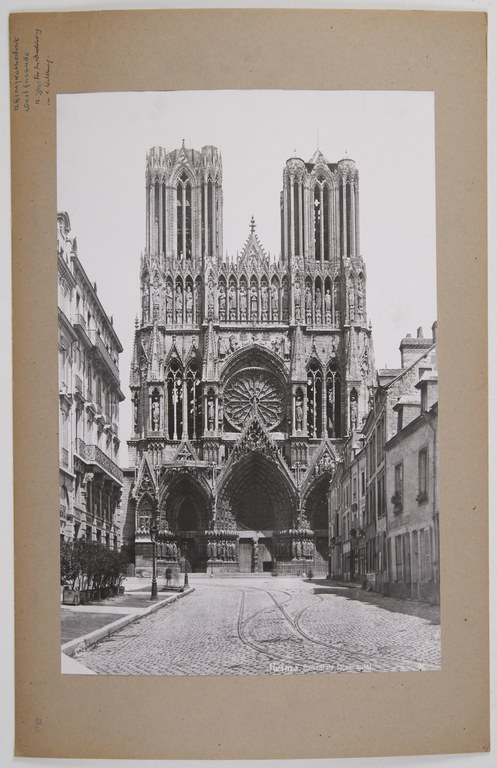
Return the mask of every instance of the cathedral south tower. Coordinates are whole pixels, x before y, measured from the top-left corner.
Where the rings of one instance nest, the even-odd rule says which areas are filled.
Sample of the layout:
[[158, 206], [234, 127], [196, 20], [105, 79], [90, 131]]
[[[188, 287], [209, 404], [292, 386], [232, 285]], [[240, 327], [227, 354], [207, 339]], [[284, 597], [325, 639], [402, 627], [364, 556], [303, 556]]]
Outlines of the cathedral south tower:
[[188, 570], [299, 573], [326, 572], [328, 552], [326, 494], [346, 437], [359, 428], [368, 411], [374, 376], [373, 344], [366, 306], [366, 271], [359, 247], [359, 182], [356, 164], [349, 158], [330, 164], [319, 150], [308, 162], [294, 156], [284, 165], [281, 198], [281, 255], [271, 259], [258, 238], [255, 220], [251, 220], [239, 255], [223, 258], [223, 202], [221, 153], [212, 145], [195, 150], [183, 146], [177, 151], [154, 146], [146, 157], [146, 246], [140, 262], [141, 316], [137, 318], [130, 381], [134, 425], [129, 444], [130, 469], [126, 474], [124, 538], [139, 567], [150, 563], [155, 539], [159, 570], [185, 563]]

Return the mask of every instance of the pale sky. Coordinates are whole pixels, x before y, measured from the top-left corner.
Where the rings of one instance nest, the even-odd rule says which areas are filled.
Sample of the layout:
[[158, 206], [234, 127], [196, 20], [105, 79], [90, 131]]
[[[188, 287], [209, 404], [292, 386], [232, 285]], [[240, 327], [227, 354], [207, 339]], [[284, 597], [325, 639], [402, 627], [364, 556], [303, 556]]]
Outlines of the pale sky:
[[427, 337], [436, 316], [434, 101], [432, 92], [201, 91], [193, 92], [67, 94], [57, 96], [57, 207], [68, 212], [78, 247], [78, 255], [90, 279], [97, 282], [99, 296], [124, 346], [120, 362], [122, 389], [127, 398], [120, 411], [121, 463], [126, 464], [131, 422], [128, 384], [135, 315], [139, 312], [139, 260], [145, 245], [145, 153], [157, 144], [171, 150], [180, 147], [184, 138], [187, 146], [197, 149], [209, 143], [219, 148], [223, 159], [224, 249], [231, 255], [241, 249], [248, 235], [250, 218], [254, 214], [257, 233], [263, 247], [276, 255], [280, 250], [280, 195], [284, 162], [295, 153], [307, 162], [318, 146], [330, 163], [347, 156], [356, 161], [360, 180], [360, 252], [366, 263], [368, 316], [373, 325], [376, 367], [400, 367], [399, 339], [422, 326]]

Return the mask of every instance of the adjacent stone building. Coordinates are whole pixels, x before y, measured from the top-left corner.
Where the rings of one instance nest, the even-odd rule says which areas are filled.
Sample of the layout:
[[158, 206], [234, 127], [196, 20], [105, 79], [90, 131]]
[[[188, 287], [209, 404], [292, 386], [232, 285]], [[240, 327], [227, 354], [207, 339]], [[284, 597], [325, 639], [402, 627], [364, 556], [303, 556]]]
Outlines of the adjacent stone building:
[[120, 511], [120, 502], [124, 476], [118, 465], [119, 437], [119, 403], [125, 398], [120, 387], [118, 360], [122, 347], [113, 326], [98, 297], [96, 283], [91, 283], [78, 257], [76, 239], [72, 237], [68, 213], [58, 213], [57, 220], [59, 371], [59, 433], [60, 531], [61, 541], [84, 537], [114, 549], [120, 549], [122, 522]]
[[[436, 322], [433, 327], [433, 337], [425, 338], [420, 328], [415, 339], [409, 335], [400, 342], [401, 368], [378, 370], [370, 409], [360, 429], [350, 435], [344, 447], [342, 458], [330, 484], [329, 499], [330, 545], [330, 574], [333, 578], [368, 583], [373, 589], [388, 594], [409, 595], [436, 600], [438, 593], [438, 500], [436, 488], [437, 369], [436, 354]], [[418, 558], [413, 570], [411, 562], [422, 545], [423, 549], [423, 571]], [[418, 482], [423, 484], [423, 491], [411, 492]], [[418, 459], [420, 468], [423, 461], [423, 481], [418, 473]], [[428, 555], [432, 561], [428, 569]], [[428, 513], [428, 497], [431, 505]]]
[[240, 253], [223, 257], [222, 155], [213, 145], [191, 150], [184, 145], [177, 150], [152, 147], [146, 158], [146, 241], [139, 267], [141, 315], [137, 318], [130, 381], [133, 422], [123, 502], [126, 514], [124, 540], [137, 565], [149, 564], [155, 539], [160, 568], [178, 564], [184, 556], [189, 569], [251, 572], [277, 569], [280, 573], [326, 572], [328, 563], [328, 529], [327, 490], [347, 436], [356, 433], [368, 412], [374, 381], [374, 361], [371, 327], [367, 320], [366, 271], [359, 244], [359, 179], [355, 163], [347, 158], [331, 164], [318, 150], [308, 162], [294, 156], [284, 165], [281, 198], [281, 255], [271, 258], [258, 238], [253, 217]]
[[417, 385], [421, 396], [415, 400], [401, 398], [395, 408], [398, 416], [397, 434], [386, 443], [386, 458], [387, 474], [386, 479], [387, 497], [391, 503], [387, 505], [387, 543], [391, 565], [389, 576], [389, 595], [409, 597], [436, 602], [440, 599], [439, 528], [437, 453], [438, 419], [438, 383], [436, 371], [425, 371]]

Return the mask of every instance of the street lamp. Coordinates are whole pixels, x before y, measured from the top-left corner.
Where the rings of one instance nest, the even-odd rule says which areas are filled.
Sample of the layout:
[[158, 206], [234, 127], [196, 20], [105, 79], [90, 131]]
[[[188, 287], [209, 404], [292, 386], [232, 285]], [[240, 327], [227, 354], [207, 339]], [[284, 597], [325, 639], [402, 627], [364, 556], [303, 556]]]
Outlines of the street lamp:
[[186, 588], [189, 586], [187, 568], [187, 550], [188, 540], [185, 540], [184, 543], [184, 588]]
[[155, 507], [150, 526], [150, 535], [152, 546], [152, 579], [150, 600], [157, 600], [158, 598], [156, 567], [156, 560], [157, 528], [157, 520], [156, 509]]

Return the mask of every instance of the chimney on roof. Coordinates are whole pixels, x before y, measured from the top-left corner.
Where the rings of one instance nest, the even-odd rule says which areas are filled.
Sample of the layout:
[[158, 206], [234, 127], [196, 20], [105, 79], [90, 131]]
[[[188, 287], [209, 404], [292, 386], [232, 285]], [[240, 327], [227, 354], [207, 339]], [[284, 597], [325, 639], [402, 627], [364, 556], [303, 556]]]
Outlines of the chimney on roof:
[[428, 350], [432, 344], [432, 339], [425, 339], [423, 336], [422, 328], [419, 328], [417, 332], [417, 337], [413, 338], [411, 334], [407, 334], [401, 341], [399, 349], [401, 353], [401, 366], [403, 370], [407, 367], [423, 354], [423, 352]]
[[435, 321], [432, 326], [432, 331], [433, 343], [436, 343], [437, 341], [437, 321]]

